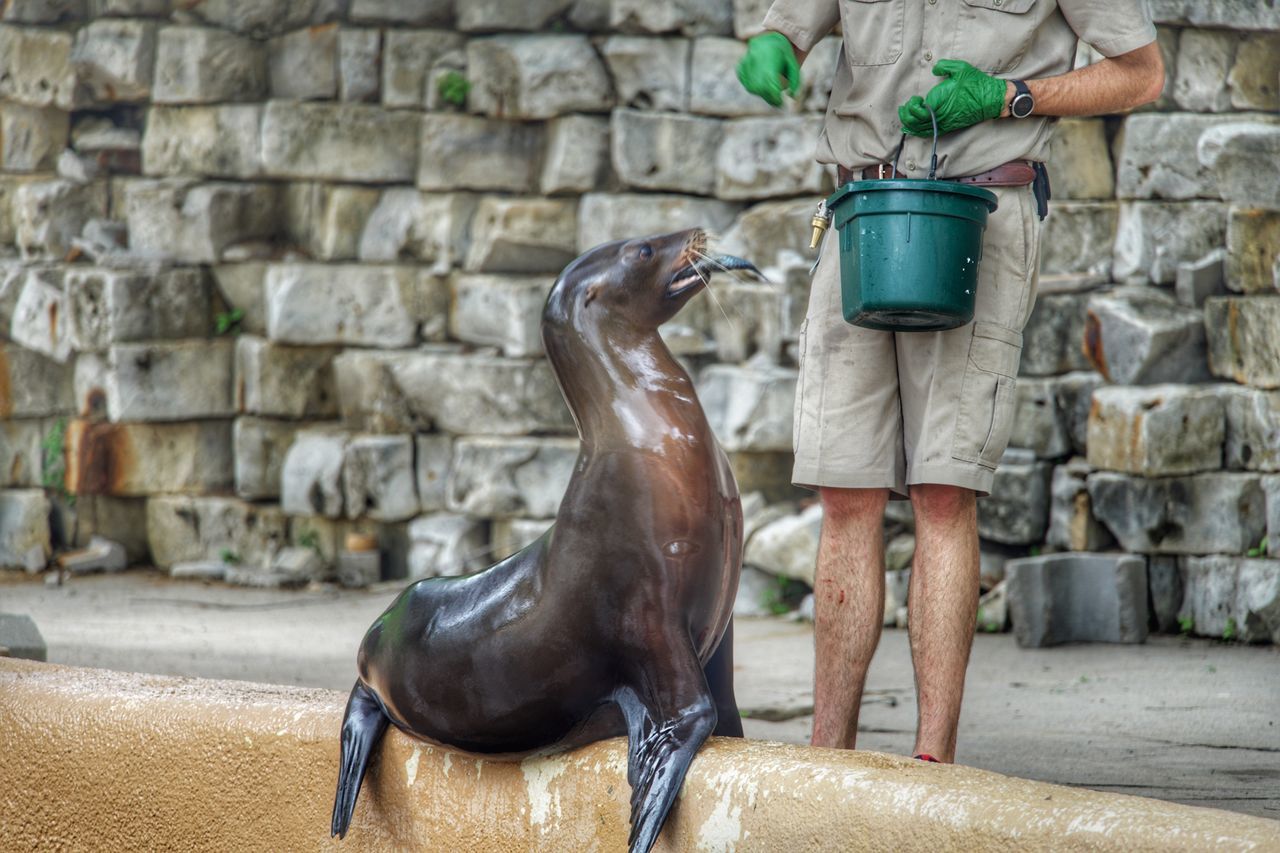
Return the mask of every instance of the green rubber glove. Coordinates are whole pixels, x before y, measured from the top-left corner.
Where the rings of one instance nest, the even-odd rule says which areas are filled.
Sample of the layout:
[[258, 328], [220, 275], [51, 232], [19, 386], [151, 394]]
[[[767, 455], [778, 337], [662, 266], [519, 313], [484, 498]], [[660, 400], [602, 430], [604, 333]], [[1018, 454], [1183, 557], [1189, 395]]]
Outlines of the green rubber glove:
[[780, 33], [770, 32], [752, 37], [747, 43], [747, 52], [738, 64], [736, 70], [738, 79], [747, 91], [760, 97], [777, 108], [782, 105], [782, 78], [787, 79], [789, 95], [794, 96], [798, 93], [801, 81], [800, 67], [789, 40]]
[[917, 94], [900, 106], [898, 112], [905, 133], [920, 137], [931, 137], [933, 132], [928, 107], [932, 107], [936, 114], [939, 134], [944, 134], [963, 129], [983, 121], [998, 118], [1005, 105], [1007, 82], [981, 71], [964, 61], [944, 59], [934, 64], [933, 75], [946, 78], [936, 85], [922, 98]]

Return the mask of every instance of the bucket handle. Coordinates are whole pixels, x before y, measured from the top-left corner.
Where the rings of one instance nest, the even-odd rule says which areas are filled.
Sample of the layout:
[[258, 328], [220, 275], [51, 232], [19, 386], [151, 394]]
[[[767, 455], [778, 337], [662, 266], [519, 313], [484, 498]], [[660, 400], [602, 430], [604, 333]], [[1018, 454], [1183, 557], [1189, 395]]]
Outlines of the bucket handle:
[[[937, 147], [939, 134], [936, 114], [931, 106], [925, 103], [926, 108], [930, 113], [933, 134], [930, 167], [927, 177], [928, 180], [935, 180], [937, 169]], [[908, 135], [905, 131], [895, 151], [892, 167], [891, 178], [897, 178], [899, 160]]]

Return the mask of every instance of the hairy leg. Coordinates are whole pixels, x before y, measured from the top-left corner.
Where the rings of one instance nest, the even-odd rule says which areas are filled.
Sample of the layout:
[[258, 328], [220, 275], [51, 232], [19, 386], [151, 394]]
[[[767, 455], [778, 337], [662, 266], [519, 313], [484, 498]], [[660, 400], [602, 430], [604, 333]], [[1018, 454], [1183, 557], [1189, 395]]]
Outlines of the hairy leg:
[[856, 741], [858, 715], [867, 672], [880, 636], [884, 610], [884, 559], [883, 518], [888, 489], [821, 489], [824, 512], [815, 583], [815, 709], [812, 745], [853, 749]]
[[944, 762], [954, 762], [957, 732], [966, 670], [974, 635], [979, 587], [979, 556], [975, 492], [961, 487], [923, 484], [910, 486], [916, 524], [916, 547], [909, 587], [909, 632], [918, 703], [918, 720], [915, 754], [927, 753]]

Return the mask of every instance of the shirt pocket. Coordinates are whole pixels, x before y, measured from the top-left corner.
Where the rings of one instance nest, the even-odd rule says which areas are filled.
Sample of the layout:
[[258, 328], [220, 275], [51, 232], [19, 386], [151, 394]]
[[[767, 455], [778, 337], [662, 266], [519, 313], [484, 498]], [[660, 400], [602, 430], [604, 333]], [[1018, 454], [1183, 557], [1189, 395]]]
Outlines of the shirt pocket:
[[992, 323], [979, 322], [975, 324], [964, 374], [952, 450], [952, 458], [994, 469], [1007, 446], [1011, 434], [1016, 405], [1016, 376], [1022, 343], [1021, 332]]
[[841, 0], [841, 17], [845, 55], [850, 65], [856, 67], [894, 64], [903, 53], [905, 0]]
[[1037, 4], [1043, 5], [1042, 0], [962, 0], [963, 6], [957, 44], [963, 46], [957, 57], [969, 62], [979, 69], [991, 73], [1005, 72], [1016, 66], [1026, 53], [1042, 20]]

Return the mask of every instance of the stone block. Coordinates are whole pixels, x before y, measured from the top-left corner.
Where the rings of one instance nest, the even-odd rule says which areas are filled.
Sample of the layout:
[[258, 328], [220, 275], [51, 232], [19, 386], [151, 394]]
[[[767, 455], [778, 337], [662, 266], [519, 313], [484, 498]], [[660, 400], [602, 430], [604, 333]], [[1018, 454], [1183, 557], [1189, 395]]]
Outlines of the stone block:
[[142, 143], [142, 165], [145, 174], [156, 176], [202, 176], [236, 178], [253, 178], [262, 172], [260, 127], [263, 108], [255, 103], [212, 106], [155, 106], [151, 108]]
[[1066, 415], [1059, 406], [1057, 394], [1057, 381], [1051, 378], [1022, 378], [1017, 381], [1014, 423], [1010, 435], [1009, 446], [1031, 450], [1038, 459], [1056, 459], [1068, 455], [1071, 450], [1071, 441]]
[[1182, 475], [1221, 469], [1226, 426], [1224, 399], [1219, 386], [1154, 385], [1138, 388], [1116, 386], [1098, 388], [1093, 394], [1093, 402], [1088, 425], [1088, 464], [1095, 469], [1125, 472], [1150, 477]]
[[1036, 460], [1031, 451], [1011, 449], [1006, 451], [996, 472], [990, 495], [978, 501], [978, 529], [982, 538], [1007, 545], [1033, 545], [1043, 541], [1049, 521], [1051, 464]]
[[308, 103], [285, 101], [270, 101], [265, 108], [262, 121], [262, 150], [264, 173], [277, 178], [294, 178], [371, 183], [393, 183], [412, 181], [417, 164], [418, 117], [411, 114], [385, 110], [373, 105], [353, 103]]
[[1132, 202], [1121, 204], [1116, 233], [1114, 261], [1112, 271], [1115, 280], [1146, 279], [1158, 284], [1174, 283], [1179, 263], [1197, 260], [1225, 243], [1227, 212], [1225, 205], [1214, 202], [1163, 203], [1159, 202]]
[[1125, 550], [1140, 553], [1175, 554], [1242, 553], [1261, 540], [1265, 530], [1265, 501], [1259, 475], [1221, 472], [1174, 478], [1144, 479], [1113, 472], [1099, 472], [1088, 476], [1088, 486], [1095, 516], [1108, 527]]
[[1245, 113], [1232, 117], [1239, 120], [1213, 126], [1205, 131], [1199, 139], [1196, 152], [1201, 164], [1212, 173], [1222, 198], [1226, 201], [1245, 206], [1280, 210], [1280, 117], [1272, 123], [1260, 119], [1247, 120]]
[[722, 132], [719, 120], [672, 113], [644, 112], [620, 108], [612, 114], [611, 139], [613, 168], [620, 181], [630, 187], [651, 190], [672, 190], [704, 195], [711, 195], [716, 186], [716, 153], [720, 146]]
[[416, 489], [413, 437], [408, 435], [358, 435], [350, 437], [345, 449], [342, 476], [347, 518], [365, 517], [380, 521], [406, 520], [418, 514], [419, 500]]
[[14, 419], [6, 416], [0, 419], [0, 487], [6, 488], [19, 487], [38, 487], [43, 485], [44, 461], [44, 443], [51, 430], [56, 429], [54, 422], [38, 419]]
[[419, 517], [408, 525], [410, 547], [408, 557], [408, 575], [410, 579], [457, 576], [480, 570], [488, 565], [488, 550], [484, 525], [479, 521], [466, 516], [448, 513], [435, 513]]
[[415, 467], [417, 488], [420, 507], [423, 512], [434, 512], [446, 508], [448, 479], [453, 457], [453, 441], [450, 436], [438, 434], [420, 434], [415, 435]]
[[381, 581], [381, 559], [378, 550], [360, 552], [342, 551], [337, 555], [336, 572], [338, 583], [345, 588], [364, 588]]
[[1247, 30], [1251, 29], [1268, 30], [1280, 30], [1280, 10], [1265, 2], [1259, 3], [1252, 0], [1235, 0], [1231, 2], [1202, 3], [1197, 0], [1148, 0], [1148, 11], [1155, 23], [1163, 23]]
[[[190, 12], [199, 19], [218, 27], [260, 39], [265, 39], [336, 16], [339, 4], [314, 0], [257, 0], [251, 3], [240, 0], [200, 0], [199, 4], [190, 4]], [[150, 5], [163, 5], [173, 0], [143, 0]], [[125, 0], [127, 4], [136, 0]]]
[[[807, 273], [818, 251], [808, 249], [812, 229], [810, 223], [817, 203], [811, 198], [761, 202], [745, 209], [717, 244], [717, 249], [750, 259], [772, 279], [787, 278], [778, 268], [803, 267], [806, 305], [809, 279]], [[803, 308], [799, 317], [803, 320]]]
[[1182, 562], [1185, 597], [1180, 617], [1192, 621], [1194, 634], [1229, 640], [1280, 643], [1280, 559], [1244, 559], [1237, 557], [1216, 555], [1185, 558]]
[[575, 428], [547, 362], [503, 358], [482, 354], [465, 354], [453, 348], [423, 348], [410, 353], [383, 353], [348, 351], [334, 361], [344, 419], [350, 424], [376, 431], [419, 431], [434, 425], [451, 434], [523, 435], [529, 433], [572, 434]]
[[66, 292], [54, 276], [28, 274], [12, 310], [8, 336], [16, 343], [60, 362], [66, 362], [72, 353], [72, 340], [69, 328]]
[[1178, 558], [1173, 556], [1150, 556], [1147, 567], [1149, 606], [1149, 629], [1161, 633], [1180, 633], [1180, 627], [1178, 615], [1183, 603], [1184, 590]]
[[66, 434], [67, 490], [77, 495], [140, 496], [168, 493], [204, 493], [228, 490], [233, 484], [231, 421], [192, 421], [177, 423], [106, 423], [75, 419], [69, 423]]
[[571, 115], [557, 118], [548, 123], [546, 133], [546, 147], [539, 184], [543, 194], [588, 192], [598, 188], [607, 178], [610, 153], [608, 118], [592, 116]]
[[530, 519], [511, 518], [494, 520], [491, 526], [490, 559], [497, 561], [502, 560], [522, 550], [542, 537], [555, 523], [553, 519]]
[[1031, 648], [1079, 642], [1142, 643], [1147, 639], [1148, 629], [1146, 560], [1140, 556], [1067, 553], [1013, 560], [1006, 565], [1006, 579], [1010, 609], [1016, 639], [1020, 647]]
[[792, 419], [797, 378], [797, 370], [770, 364], [761, 358], [740, 366], [717, 364], [710, 365], [702, 371], [697, 384], [699, 396], [708, 420], [721, 444], [728, 451], [790, 451], [792, 447]]
[[0, 25], [0, 99], [37, 107], [56, 107], [62, 110], [70, 110], [75, 104], [76, 75], [71, 63], [73, 36], [60, 30]]
[[178, 25], [162, 27], [158, 32], [156, 43], [156, 64], [151, 100], [157, 104], [206, 104], [230, 101], [253, 101], [264, 97], [267, 89], [266, 54], [260, 42], [215, 28]]
[[781, 361], [782, 349], [784, 302], [785, 297], [773, 283], [742, 282], [724, 274], [712, 277], [711, 290], [720, 306], [707, 309], [710, 331], [714, 341], [718, 360], [725, 362], [742, 362], [759, 357], [764, 362], [776, 364]]
[[579, 449], [577, 440], [568, 438], [528, 438], [466, 437], [454, 442], [454, 456], [447, 486], [447, 504], [451, 511], [481, 517], [513, 517], [546, 518], [555, 516], [576, 464]]
[[1233, 470], [1263, 471], [1268, 472], [1280, 471], [1280, 392], [1259, 390], [1229, 385], [1222, 396], [1225, 412], [1224, 467]]
[[282, 418], [330, 418], [338, 415], [337, 397], [331, 360], [341, 350], [335, 347], [282, 345], [257, 337], [242, 335], [236, 339], [235, 368], [236, 406], [239, 412]]
[[1239, 34], [1228, 31], [1202, 30], [1189, 28], [1182, 31], [1179, 39], [1177, 69], [1172, 91], [1173, 97], [1179, 108], [1195, 112], [1228, 112], [1233, 106], [1227, 78], [1242, 38]]
[[504, 30], [537, 31], [548, 27], [552, 20], [567, 12], [574, 4], [574, 0], [530, 0], [517, 6], [497, 0], [476, 0], [463, 4], [457, 4], [456, 11], [458, 29], [470, 32], [488, 32]]
[[150, 98], [153, 72], [156, 62], [156, 23], [151, 21], [102, 18], [94, 21], [77, 31], [69, 60], [76, 73], [77, 90], [96, 102], [105, 103], [146, 101]]
[[776, 110], [761, 98], [746, 91], [737, 79], [736, 66], [745, 54], [745, 45], [735, 38], [703, 37], [694, 40], [689, 73], [689, 110], [699, 114], [730, 117], [775, 115]]
[[1280, 554], [1280, 476], [1274, 475], [1262, 477], [1262, 483], [1265, 499], [1266, 527], [1266, 553], [1274, 557]]
[[1275, 333], [1280, 324], [1280, 297], [1212, 297], [1205, 302], [1204, 324], [1208, 337], [1208, 353], [1209, 367], [1214, 376], [1227, 378], [1239, 383], [1266, 389], [1280, 389], [1280, 340]]
[[[321, 260], [345, 260], [358, 258], [363, 233], [368, 227], [381, 199], [385, 198], [385, 193], [414, 192], [407, 189], [379, 190], [367, 187], [308, 182], [287, 184], [282, 199], [284, 233], [290, 241], [313, 258]], [[388, 251], [388, 260], [394, 260], [398, 254]], [[381, 221], [380, 226], [390, 227], [391, 223]]]
[[1180, 263], [1177, 268], [1175, 279], [1175, 295], [1179, 304], [1189, 307], [1202, 308], [1207, 297], [1225, 294], [1225, 266], [1226, 252], [1221, 249], [1215, 249], [1197, 261]]
[[[474, 198], [464, 194], [427, 194], [414, 189], [397, 187], [382, 191], [374, 207], [364, 218], [359, 235], [358, 256], [365, 261], [392, 261], [410, 259], [434, 262], [432, 269], [442, 272], [447, 271], [460, 256], [475, 205]], [[348, 233], [343, 229], [335, 228], [334, 233]]]
[[1280, 33], [1271, 32], [1245, 34], [1235, 54], [1235, 60], [1227, 79], [1231, 95], [1231, 106], [1238, 110], [1280, 111]]
[[268, 335], [273, 341], [306, 345], [331, 344], [385, 347], [407, 346], [415, 341], [416, 327], [408, 305], [409, 291], [421, 273], [411, 267], [391, 266], [339, 265], [289, 263], [273, 265], [267, 271], [264, 281]]
[[235, 344], [229, 340], [188, 340], [177, 342], [125, 343], [112, 345], [108, 353], [106, 395], [108, 416], [113, 422], [136, 421], [170, 421], [200, 418], [230, 417], [235, 411], [232, 383]]
[[574, 112], [605, 112], [612, 106], [612, 87], [604, 66], [591, 43], [584, 35], [503, 35], [468, 41], [466, 53], [468, 79], [472, 82], [467, 104], [472, 112], [497, 117], [528, 119], [543, 119]]
[[1113, 261], [1120, 206], [1113, 202], [1084, 203], [1055, 201], [1051, 206], [1049, 215], [1045, 223], [1041, 245], [1041, 272], [1047, 275], [1074, 273], [1099, 274], [1109, 277]]
[[382, 61], [382, 103], [389, 107], [409, 107], [422, 108], [428, 104], [427, 82], [432, 67], [444, 57], [465, 48], [465, 40], [459, 33], [442, 30], [410, 30], [392, 28], [386, 30]]
[[822, 122], [819, 118], [802, 117], [770, 118], [736, 118], [723, 123], [723, 135], [715, 159], [715, 195], [725, 199], [752, 199], [803, 194], [825, 193], [831, 185], [820, 164], [813, 160], [810, 147], [821, 129]]
[[0, 419], [23, 417], [38, 417], [70, 411], [74, 404], [71, 366], [54, 360], [21, 346], [0, 342]]
[[465, 189], [528, 192], [534, 190], [539, 175], [545, 128], [540, 124], [443, 113], [430, 113], [422, 117], [422, 144], [418, 163], [417, 186], [425, 190]]
[[[453, 15], [453, 2], [449, 0], [415, 0], [407, 3], [402, 0], [353, 0], [349, 12], [351, 20], [361, 22], [396, 24], [408, 26], [422, 26], [448, 23]], [[463, 13], [460, 7], [459, 14]]]
[[166, 17], [174, 12], [174, 0], [87, 0], [89, 18], [102, 17]]
[[98, 572], [120, 572], [129, 564], [124, 546], [119, 543], [101, 536], [95, 535], [90, 538], [89, 544], [76, 550], [60, 554], [57, 560], [57, 565], [73, 575], [80, 575]]
[[22, 569], [31, 573], [42, 571], [46, 566], [52, 553], [50, 530], [51, 504], [42, 489], [0, 490], [0, 569]]
[[92, 160], [100, 170], [116, 174], [131, 175], [141, 174], [141, 132], [136, 128], [116, 125], [106, 118], [86, 118], [77, 121], [72, 129], [71, 144], [75, 152], [81, 156]]
[[297, 30], [275, 38], [267, 43], [268, 72], [272, 97], [305, 100], [323, 99], [332, 100], [338, 95], [338, 25], [331, 23]]
[[517, 358], [540, 355], [542, 351], [541, 324], [542, 309], [554, 280], [548, 276], [460, 275], [454, 281], [454, 295], [450, 305], [449, 335], [465, 342], [500, 347], [504, 355]]
[[[1189, 113], [1145, 113], [1128, 116], [1116, 141], [1117, 173], [1117, 196], [1126, 199], [1161, 199], [1174, 200], [1227, 198], [1219, 176], [1215, 176], [1211, 165], [1198, 156], [1203, 138], [1221, 133], [1221, 128], [1242, 124], [1256, 125], [1280, 134], [1280, 121], [1257, 114], [1234, 116], [1227, 124], [1221, 116]], [[1255, 170], [1251, 179], [1257, 179]]]
[[654, 3], [643, 0], [613, 0], [610, 9], [609, 28], [625, 32], [665, 33], [678, 32], [687, 35], [730, 35], [733, 30], [733, 6], [731, 0], [678, 0], [668, 3]]
[[1226, 235], [1226, 255], [1225, 274], [1228, 287], [1233, 291], [1247, 293], [1276, 293], [1274, 270], [1280, 255], [1280, 210], [1271, 210], [1231, 207], [1228, 212]]
[[1181, 306], [1165, 293], [1150, 287], [1131, 287], [1094, 295], [1088, 301], [1084, 339], [1085, 353], [1093, 367], [1109, 381], [1121, 384], [1140, 385], [1174, 382], [1189, 383], [1207, 381], [1210, 376], [1206, 360], [1205, 328], [1201, 312]]
[[764, 17], [771, 4], [770, 0], [734, 0], [733, 4], [734, 22], [734, 34], [737, 38], [745, 40], [764, 31], [762, 26]]
[[744, 563], [776, 576], [790, 578], [814, 586], [818, 550], [823, 514], [821, 504], [814, 504], [798, 514], [786, 516], [763, 526], [753, 535], [745, 550]]
[[279, 225], [278, 188], [270, 184], [217, 182], [199, 184], [179, 179], [128, 181], [124, 187], [124, 214], [128, 224], [130, 251], [140, 257], [159, 260], [177, 259], [187, 263], [213, 263], [223, 259], [225, 252], [237, 244], [252, 240], [267, 240], [274, 236]]
[[150, 271], [125, 269], [70, 267], [65, 277], [66, 306], [70, 340], [77, 351], [102, 350], [115, 343], [200, 337], [208, 334], [211, 318], [211, 289], [208, 277], [201, 268], [173, 268]]
[[25, 614], [0, 613], [0, 647], [5, 657], [38, 661], [47, 661], [47, 645], [31, 617]]
[[473, 272], [557, 273], [575, 256], [577, 200], [488, 196], [481, 199], [471, 221], [469, 247], [463, 268]]
[[742, 206], [718, 200], [666, 194], [591, 193], [583, 196], [579, 208], [577, 245], [580, 252], [613, 240], [665, 233], [699, 226], [710, 232], [724, 232]]
[[1063, 199], [1111, 199], [1115, 194], [1114, 172], [1103, 119], [1069, 119], [1059, 122], [1050, 146], [1048, 161], [1051, 165], [1052, 189], [1055, 201]]
[[0, 169], [11, 172], [34, 172], [49, 171], [54, 168], [67, 143], [69, 124], [69, 113], [50, 107], [34, 107], [21, 104], [2, 102], [0, 106]]
[[342, 516], [344, 507], [342, 478], [345, 450], [350, 436], [344, 433], [317, 429], [300, 431], [286, 453], [281, 474], [281, 508], [290, 515], [314, 515], [336, 518]]
[[82, 20], [85, 14], [85, 0], [10, 0], [0, 12], [0, 20], [16, 23], [31, 23], [50, 24]]
[[1085, 324], [1089, 296], [1086, 292], [1039, 295], [1023, 332], [1024, 343], [1018, 373], [1023, 376], [1052, 376], [1089, 367], [1083, 348]]
[[604, 42], [601, 51], [613, 80], [619, 105], [638, 110], [658, 110], [685, 111], [689, 104], [691, 41], [685, 39], [614, 35]]
[[267, 264], [260, 261], [218, 264], [210, 268], [214, 291], [229, 311], [240, 311], [239, 330], [244, 333], [260, 335], [265, 333], [265, 305], [263, 295], [263, 285]]
[[147, 529], [152, 555], [156, 565], [164, 569], [181, 562], [217, 559], [232, 565], [265, 567], [278, 549], [286, 544], [286, 518], [278, 507], [251, 503], [230, 497], [199, 497], [162, 495], [147, 500]]
[[382, 35], [378, 29], [342, 29], [338, 35], [338, 96], [345, 101], [377, 102], [380, 94]]
[[295, 439], [298, 425], [292, 422], [246, 416], [235, 419], [233, 432], [233, 444], [235, 464], [235, 491], [239, 497], [250, 500], [277, 499], [280, 495], [282, 473], [285, 455]]
[[1114, 539], [1106, 528], [1093, 515], [1087, 487], [1087, 477], [1093, 471], [1085, 460], [1077, 458], [1054, 468], [1051, 483], [1051, 500], [1049, 522], [1045, 543], [1051, 548], [1067, 551], [1102, 551], [1114, 545]]
[[16, 243], [22, 258], [51, 258], [61, 260], [66, 257], [90, 220], [105, 216], [108, 203], [107, 186], [102, 182], [79, 184], [61, 179], [23, 183], [14, 195], [13, 214]]

